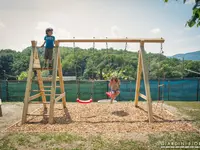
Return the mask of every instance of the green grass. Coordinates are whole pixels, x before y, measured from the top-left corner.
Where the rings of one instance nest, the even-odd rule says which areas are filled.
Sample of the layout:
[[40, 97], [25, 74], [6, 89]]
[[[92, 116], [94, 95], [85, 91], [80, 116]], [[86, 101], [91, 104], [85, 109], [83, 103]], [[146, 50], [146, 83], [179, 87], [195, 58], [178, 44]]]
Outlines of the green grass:
[[48, 149], [63, 150], [63, 149], [70, 150], [90, 150], [88, 149], [95, 150], [134, 150], [132, 149], [145, 150], [149, 148], [142, 142], [132, 141], [123, 140], [115, 142], [114, 140], [109, 141], [104, 139], [100, 136], [90, 136], [86, 138], [79, 136], [66, 133], [37, 133], [39, 134], [33, 133], [19, 133], [17, 134], [12, 134], [8, 135], [1, 140], [0, 143], [0, 149], [3, 150], [14, 150], [21, 149], [19, 150], [28, 149], [39, 149], [44, 150]]
[[177, 108], [179, 112], [188, 116], [190, 116], [188, 117], [192, 120], [194, 121], [192, 121], [195, 126], [200, 129], [200, 102], [166, 102], [167, 104]]
[[107, 140], [103, 138], [99, 135], [100, 136], [95, 136], [83, 137], [66, 133], [31, 133], [24, 133], [12, 134], [8, 135], [1, 140], [0, 143], [0, 149], [3, 150], [19, 150], [17, 149], [23, 150], [27, 149], [48, 150], [64, 150], [62, 149], [69, 150], [159, 150], [161, 146], [163, 143], [174, 142], [183, 142], [181, 141], [187, 142], [191, 142], [191, 141], [195, 142], [200, 142], [200, 136], [198, 133], [194, 133], [178, 132], [180, 133], [175, 133], [149, 134], [148, 137], [148, 142], [144, 142], [129, 140], [124, 140], [122, 139], [118, 141], [112, 140]]
[[[81, 135], [65, 133], [16, 133], [10, 134], [6, 136], [0, 140], [0, 150], [58, 150], [160, 150], [162, 145], [166, 145], [166, 143], [173, 142], [200, 142], [200, 134], [196, 132], [162, 132], [160, 133], [156, 133], [148, 134], [148, 140], [143, 141], [127, 140], [123, 139], [115, 140], [115, 138], [109, 140], [104, 138], [100, 135], [83, 137]], [[200, 103], [196, 102], [165, 102], [169, 105], [176, 107], [181, 114], [187, 115], [190, 119], [194, 120], [194, 124], [200, 127]]]

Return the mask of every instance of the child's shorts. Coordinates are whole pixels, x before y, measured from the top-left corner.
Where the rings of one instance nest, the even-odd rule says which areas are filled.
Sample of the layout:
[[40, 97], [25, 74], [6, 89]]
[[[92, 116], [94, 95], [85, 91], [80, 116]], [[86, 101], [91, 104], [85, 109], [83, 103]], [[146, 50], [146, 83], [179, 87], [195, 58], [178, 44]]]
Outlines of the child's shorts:
[[119, 92], [119, 89], [115, 90], [111, 90], [112, 95], [113, 94], [117, 94], [115, 93]]
[[53, 48], [45, 48], [44, 59], [47, 59], [52, 60], [53, 50]]

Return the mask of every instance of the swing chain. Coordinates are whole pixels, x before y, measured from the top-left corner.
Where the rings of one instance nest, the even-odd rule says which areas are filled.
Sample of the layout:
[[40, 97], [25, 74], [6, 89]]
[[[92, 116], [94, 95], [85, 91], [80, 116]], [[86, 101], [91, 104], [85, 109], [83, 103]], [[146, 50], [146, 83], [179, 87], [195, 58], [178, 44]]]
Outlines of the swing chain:
[[[95, 42], [93, 42], [92, 56], [93, 60], [92, 58], [92, 79], [94, 79], [94, 54], [95, 46]], [[95, 37], [92, 38], [95, 39]]]
[[161, 42], [160, 53], [163, 54], [164, 54], [163, 48], [163, 44]]
[[[106, 45], [107, 55], [107, 64], [108, 64], [110, 59], [108, 58], [110, 58], [109, 53], [108, 46], [108, 42], [106, 41]], [[107, 38], [106, 36], [106, 40], [109, 38]]]
[[[75, 65], [74, 70], [75, 68], [76, 83], [77, 93], [77, 98], [81, 97], [80, 96], [80, 82], [77, 75], [77, 62], [76, 58], [77, 60], [75, 46], [75, 42], [73, 42], [73, 47], [74, 55]], [[72, 38], [75, 39], [75, 37]]]
[[[125, 44], [125, 48], [124, 51], [126, 51], [128, 46], [128, 45], [127, 41]], [[128, 39], [127, 36], [126, 39]]]

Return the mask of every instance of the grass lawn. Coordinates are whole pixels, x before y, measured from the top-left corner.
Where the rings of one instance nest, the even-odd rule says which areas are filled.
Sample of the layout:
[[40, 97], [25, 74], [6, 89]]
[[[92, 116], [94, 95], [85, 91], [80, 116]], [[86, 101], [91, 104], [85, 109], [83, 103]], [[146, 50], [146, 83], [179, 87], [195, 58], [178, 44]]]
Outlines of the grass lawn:
[[[199, 129], [200, 129], [200, 102], [166, 102], [167, 104], [177, 108], [180, 113], [183, 114], [187, 115], [192, 121], [195, 126]], [[187, 116], [186, 119], [188, 119]]]
[[[9, 134], [0, 140], [0, 150], [18, 150], [16, 149], [25, 150], [23, 149], [30, 150], [41, 150], [50, 149], [61, 150], [65, 149], [72, 150], [159, 150], [162, 145], [165, 145], [170, 142], [200, 142], [200, 134], [196, 132], [197, 133], [191, 132], [157, 132], [159, 133], [147, 134], [147, 140], [124, 140], [123, 138], [119, 139], [108, 139], [101, 135], [93, 135], [85, 136], [68, 133], [15, 133]], [[176, 107], [183, 116], [187, 116], [187, 119], [193, 120], [193, 123], [199, 130], [200, 126], [200, 103], [196, 102], [165, 102], [169, 105]]]

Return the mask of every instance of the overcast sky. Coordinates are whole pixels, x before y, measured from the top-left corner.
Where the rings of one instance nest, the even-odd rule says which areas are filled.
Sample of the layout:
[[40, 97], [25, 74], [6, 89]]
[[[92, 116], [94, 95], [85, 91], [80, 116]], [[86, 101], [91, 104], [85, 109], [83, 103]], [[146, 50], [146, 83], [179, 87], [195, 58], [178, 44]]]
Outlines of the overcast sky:
[[[113, 38], [120, 38], [124, 37], [133, 38], [158, 38], [163, 37], [166, 41], [164, 47], [165, 55], [172, 55], [178, 53], [190, 52], [200, 50], [200, 28], [195, 27], [191, 29], [184, 26], [187, 20], [191, 17], [193, 5], [191, 1], [184, 5], [180, 2], [172, 2], [168, 4], [164, 4], [162, 0], [0, 0], [0, 49], [4, 49], [9, 48], [20, 51], [29, 46], [31, 40], [37, 40], [39, 45], [41, 44], [45, 35], [45, 30], [48, 26], [54, 28], [54, 34], [57, 39], [72, 38], [74, 37], [79, 38], [106, 38], [104, 37]], [[149, 52], [159, 52], [160, 44], [147, 44], [145, 49]], [[129, 44], [128, 49], [132, 51], [138, 51], [138, 44]], [[108, 47], [123, 48], [125, 44], [114, 44], [110, 43]], [[89, 47], [93, 44], [77, 44], [77, 46], [85, 47]], [[105, 43], [96, 45], [98, 48], [105, 47]], [[68, 44], [67, 46], [72, 46], [72, 44]]]

